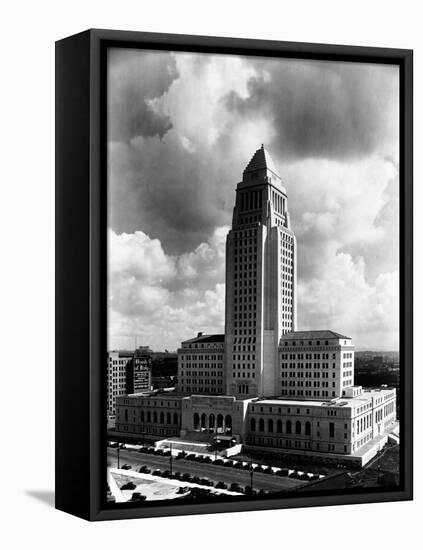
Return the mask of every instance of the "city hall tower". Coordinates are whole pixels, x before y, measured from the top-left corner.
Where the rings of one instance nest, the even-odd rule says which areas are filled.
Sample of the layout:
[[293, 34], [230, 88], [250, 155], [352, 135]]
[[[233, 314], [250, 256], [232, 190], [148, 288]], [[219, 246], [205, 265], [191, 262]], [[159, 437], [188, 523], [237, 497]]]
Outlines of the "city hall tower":
[[287, 195], [280, 176], [269, 154], [262, 145], [255, 153], [243, 173], [242, 181], [237, 184], [235, 206], [233, 212], [232, 227], [227, 237], [226, 252], [225, 360], [226, 372], [226, 393], [240, 397], [269, 396], [278, 395], [278, 344], [282, 335], [296, 329], [296, 240], [290, 224]]

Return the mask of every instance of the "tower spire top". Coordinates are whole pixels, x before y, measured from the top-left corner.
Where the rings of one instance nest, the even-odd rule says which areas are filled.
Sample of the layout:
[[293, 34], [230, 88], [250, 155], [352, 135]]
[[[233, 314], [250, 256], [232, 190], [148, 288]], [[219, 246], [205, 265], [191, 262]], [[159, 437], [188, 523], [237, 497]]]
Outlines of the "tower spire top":
[[280, 177], [274, 162], [269, 153], [264, 147], [263, 143], [260, 148], [257, 149], [244, 171], [246, 173], [253, 172], [259, 170], [270, 170], [276, 176]]

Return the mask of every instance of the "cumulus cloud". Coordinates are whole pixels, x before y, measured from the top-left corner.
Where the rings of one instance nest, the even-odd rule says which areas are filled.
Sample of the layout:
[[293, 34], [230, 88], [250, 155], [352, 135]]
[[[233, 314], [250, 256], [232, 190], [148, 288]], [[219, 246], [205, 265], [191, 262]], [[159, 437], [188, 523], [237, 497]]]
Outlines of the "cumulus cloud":
[[349, 253], [354, 258], [363, 258], [366, 277], [373, 281], [380, 272], [392, 272], [398, 267], [398, 170], [393, 164], [378, 156], [370, 156], [356, 161], [345, 162], [323, 159], [310, 159], [287, 164], [284, 172], [289, 196], [288, 203], [292, 222], [299, 244], [299, 276], [304, 279], [314, 277], [327, 269], [327, 261], [339, 251]]
[[379, 275], [372, 285], [366, 280], [364, 260], [360, 258], [354, 261], [349, 254], [336, 253], [325, 262], [326, 269], [322, 271], [319, 277], [299, 281], [299, 307], [298, 324], [303, 329], [333, 329], [353, 338], [354, 342], [359, 349], [399, 349], [399, 309], [398, 294], [399, 284], [398, 271]]
[[164, 346], [175, 350], [181, 341], [195, 335], [196, 331], [212, 332], [222, 332], [224, 319], [225, 241], [229, 227], [218, 227], [207, 242], [202, 243], [191, 252], [177, 256], [168, 256], [157, 239], [151, 239], [141, 231], [130, 234], [123, 233], [118, 236], [113, 230], [109, 229], [109, 347], [133, 346], [135, 335], [138, 340], [158, 349]]

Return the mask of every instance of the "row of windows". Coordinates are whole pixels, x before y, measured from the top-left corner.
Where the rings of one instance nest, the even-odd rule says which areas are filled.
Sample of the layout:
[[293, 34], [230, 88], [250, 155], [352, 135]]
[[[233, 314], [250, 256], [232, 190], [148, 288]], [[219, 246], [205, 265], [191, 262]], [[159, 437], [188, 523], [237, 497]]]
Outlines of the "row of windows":
[[[254, 445], [267, 445], [275, 447], [291, 448], [302, 449], [311, 449], [313, 444], [309, 441], [294, 440], [284, 439], [265, 438], [261, 437], [254, 437], [250, 436], [246, 439], [248, 443]], [[315, 445], [315, 449], [319, 451], [319, 450], [333, 452], [335, 451], [335, 444], [330, 444], [324, 445], [317, 442]], [[343, 444], [343, 452], [346, 453], [348, 452], [348, 446]], [[339, 448], [337, 452], [341, 452]]]
[[218, 385], [217, 388], [209, 388], [204, 386], [200, 386], [186, 385], [187, 386], [183, 386], [181, 391], [188, 393], [201, 393], [199, 394], [206, 393], [222, 393], [223, 389], [222, 385]]
[[219, 370], [220, 372], [223, 368], [223, 363], [208, 363], [202, 364], [190, 363], [185, 365], [180, 365], [180, 368], [189, 372], [191, 368], [192, 369], [204, 370], [206, 373], [206, 369], [210, 368], [214, 370]]
[[[179, 416], [177, 412], [173, 413], [173, 417], [169, 411], [165, 414], [162, 410], [159, 415], [157, 411], [148, 411], [140, 410], [138, 417], [134, 414], [132, 418], [134, 423], [138, 421], [142, 423], [146, 422], [149, 423], [172, 424], [177, 425], [179, 422]], [[124, 408], [124, 421], [127, 422], [129, 421], [129, 410]]]
[[[307, 345], [310, 346], [314, 345], [318, 346], [323, 345], [327, 346], [329, 345], [329, 341], [325, 340], [324, 342], [319, 341], [321, 340], [318, 340], [314, 341], [308, 341]], [[300, 340], [301, 341], [287, 341], [286, 340], [285, 345], [290, 345], [294, 346], [298, 345], [302, 346], [306, 345], [305, 341], [304, 340]], [[344, 345], [346, 345], [346, 341], [344, 339]]]
[[302, 435], [311, 436], [311, 423], [308, 421], [305, 422], [304, 427], [300, 421], [293, 422], [290, 420], [285, 421], [285, 428], [284, 428], [282, 420], [277, 420], [275, 423], [273, 419], [268, 419], [266, 423], [264, 419], [262, 418], [257, 421], [255, 418], [250, 418], [250, 432], [261, 432], [274, 433], [272, 432], [290, 434], [294, 433], [297, 435]]
[[[313, 390], [314, 391], [308, 390], [290, 390], [282, 389], [281, 391], [281, 395], [284, 396], [298, 396], [303, 397], [301, 396], [312, 397], [329, 397], [329, 391], [323, 390], [325, 391]], [[333, 390], [331, 396], [334, 397], [336, 396], [336, 392], [334, 391]]]
[[301, 408], [297, 408], [287, 407], [287, 408], [268, 406], [270, 407], [264, 406], [259, 406], [253, 405], [251, 408], [252, 412], [259, 411], [262, 413], [265, 412], [272, 413], [276, 412], [280, 414], [282, 413], [287, 414], [294, 414], [298, 415], [301, 414], [305, 414], [310, 415], [310, 408], [303, 409]]
[[372, 415], [371, 413], [364, 416], [356, 421], [356, 433], [359, 434], [372, 426]]
[[[284, 360], [311, 360], [311, 359], [318, 360], [322, 359], [325, 360], [329, 359], [329, 353], [313, 353], [315, 354], [309, 353], [281, 353], [281, 359]], [[334, 352], [332, 355], [332, 359], [336, 359], [336, 355]]]
[[[329, 378], [329, 373], [325, 372], [309, 370], [304, 372], [303, 371], [299, 372], [290, 370], [291, 371], [283, 370], [282, 369], [281, 373], [281, 378], [295, 378], [293, 379], [300, 378]], [[336, 378], [336, 372], [332, 372], [332, 378]]]
[[189, 361], [193, 360], [197, 361], [212, 360], [223, 360], [223, 354], [214, 354], [210, 355], [210, 354], [199, 355], [195, 354], [197, 355], [182, 355], [180, 356], [182, 361]]
[[198, 376], [195, 374], [186, 373], [187, 377], [181, 376], [181, 380], [180, 378], [181, 383], [184, 382], [188, 384], [197, 384], [199, 383], [209, 385], [214, 385], [222, 383], [221, 380], [221, 376], [219, 376], [219, 380], [203, 378], [202, 376]]

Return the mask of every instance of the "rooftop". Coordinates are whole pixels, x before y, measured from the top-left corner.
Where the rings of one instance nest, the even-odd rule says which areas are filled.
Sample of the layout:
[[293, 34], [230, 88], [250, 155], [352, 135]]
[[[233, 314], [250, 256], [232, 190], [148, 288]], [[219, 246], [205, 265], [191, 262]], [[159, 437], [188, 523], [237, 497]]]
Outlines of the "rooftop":
[[257, 150], [251, 159], [244, 171], [244, 173], [252, 172], [257, 170], [266, 169], [270, 170], [274, 174], [280, 178], [279, 174], [273, 161], [268, 151], [262, 145], [260, 149]]
[[325, 408], [342, 407], [353, 408], [361, 405], [365, 402], [367, 402], [372, 398], [385, 394], [391, 393], [393, 389], [379, 389], [375, 390], [363, 389], [363, 391], [358, 397], [343, 397], [335, 398], [329, 401], [315, 400], [287, 399], [283, 397], [265, 398], [258, 399], [252, 404], [260, 404], [286, 406], [299, 406], [306, 407], [319, 406]]
[[182, 342], [182, 344], [191, 343], [223, 343], [225, 339], [225, 335], [223, 334], [206, 335], [201, 333], [199, 333], [196, 337]]
[[324, 339], [334, 339], [332, 338], [341, 339], [347, 339], [351, 340], [351, 337], [346, 336], [331, 330], [313, 330], [309, 331], [293, 331], [282, 335], [281, 340], [286, 340], [307, 339], [311, 340]]

